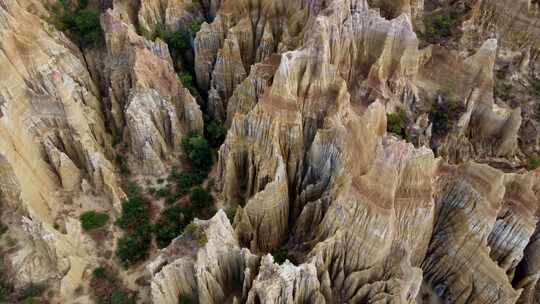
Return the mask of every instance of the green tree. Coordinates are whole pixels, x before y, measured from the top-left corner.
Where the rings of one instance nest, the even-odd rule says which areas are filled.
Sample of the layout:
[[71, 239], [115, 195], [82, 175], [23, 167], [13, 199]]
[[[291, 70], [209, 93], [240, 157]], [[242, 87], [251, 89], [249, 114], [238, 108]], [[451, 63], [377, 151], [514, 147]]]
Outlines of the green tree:
[[94, 211], [89, 211], [82, 213], [80, 217], [81, 224], [83, 229], [87, 231], [99, 228], [103, 226], [108, 222], [109, 218], [107, 214]]
[[205, 188], [198, 186], [192, 189], [190, 197], [191, 201], [196, 209], [203, 209], [211, 206], [213, 202], [213, 197]]
[[148, 256], [148, 251], [150, 250], [151, 242], [151, 230], [146, 226], [142, 226], [134, 232], [127, 235], [119, 239], [117, 245], [116, 254], [119, 259], [124, 266], [128, 267], [146, 259]]
[[195, 135], [186, 137], [182, 141], [182, 147], [187, 155], [193, 166], [197, 170], [204, 172], [208, 172], [213, 164], [213, 159], [212, 150], [210, 145], [206, 139], [199, 135]]
[[133, 230], [137, 228], [149, 224], [149, 207], [148, 203], [143, 198], [136, 196], [137, 197], [132, 197], [122, 203], [122, 213], [121, 217], [117, 219], [116, 224], [125, 230]]
[[206, 128], [205, 132], [209, 142], [212, 147], [217, 148], [224, 142], [226, 135], [227, 130], [225, 129], [221, 123], [215, 121], [211, 121], [211, 122], [206, 124]]
[[401, 109], [400, 109], [395, 113], [388, 113], [387, 116], [387, 131], [395, 134], [403, 138], [405, 138], [406, 134], [407, 120], [406, 113]]
[[103, 33], [99, 18], [100, 15], [98, 11], [87, 9], [88, 4], [88, 0], [80, 0], [76, 6], [73, 2], [66, 0], [60, 0], [57, 4], [50, 7], [51, 14], [53, 17], [53, 22], [58, 29], [73, 34], [83, 46], [88, 46], [96, 43], [102, 39]]
[[174, 206], [163, 211], [153, 228], [154, 233], [156, 237], [156, 243], [159, 248], [163, 248], [169, 245], [172, 240], [181, 234], [186, 225], [193, 219], [193, 212], [187, 208], [183, 208], [179, 206]]

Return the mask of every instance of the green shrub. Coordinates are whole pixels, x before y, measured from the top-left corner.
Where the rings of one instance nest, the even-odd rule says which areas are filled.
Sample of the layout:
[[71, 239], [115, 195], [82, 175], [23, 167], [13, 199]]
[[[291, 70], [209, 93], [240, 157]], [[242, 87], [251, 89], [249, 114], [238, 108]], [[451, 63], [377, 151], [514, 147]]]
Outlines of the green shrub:
[[201, 174], [196, 174], [185, 172], [180, 173], [174, 172], [172, 173], [171, 174], [171, 178], [176, 184], [178, 192], [184, 194], [188, 192], [193, 186], [201, 184], [204, 180], [204, 176], [200, 175]]
[[104, 267], [99, 267], [94, 270], [90, 284], [92, 294], [97, 299], [96, 304], [136, 304], [136, 296], [124, 288], [115, 273], [109, 271]]
[[175, 203], [180, 196], [178, 195], [180, 194], [171, 193], [166, 197], [165, 201], [167, 205], [168, 204], [171, 205]]
[[122, 290], [114, 290], [110, 297], [110, 304], [136, 304], [136, 300], [135, 297]]
[[116, 224], [125, 230], [133, 230], [137, 228], [149, 224], [149, 205], [145, 200], [140, 197], [132, 197], [122, 203], [122, 213], [121, 217], [117, 219]]
[[47, 285], [43, 284], [40, 284], [30, 283], [23, 288], [17, 291], [17, 297], [20, 301], [41, 296], [47, 289]]
[[151, 231], [146, 225], [141, 227], [134, 232], [127, 235], [119, 239], [117, 244], [116, 255], [124, 266], [128, 267], [146, 259], [151, 245]]
[[198, 171], [207, 172], [209, 171], [213, 163], [213, 159], [212, 150], [207, 140], [199, 135], [186, 136], [182, 141], [182, 147], [191, 162], [193, 167]]
[[387, 131], [395, 134], [403, 138], [406, 136], [407, 118], [405, 111], [404, 111], [400, 109], [395, 113], [388, 113], [387, 116]]
[[129, 197], [137, 197], [141, 195], [141, 190], [137, 183], [133, 181], [129, 180], [131, 181], [128, 181], [126, 189], [126, 193], [128, 196]]
[[278, 249], [271, 253], [274, 258], [274, 262], [281, 265], [282, 264], [287, 260], [287, 256], [288, 256], [286, 251], [282, 249]]
[[50, 6], [51, 15], [53, 16], [53, 23], [59, 30], [66, 31], [76, 36], [81, 45], [86, 46], [94, 44], [102, 39], [103, 32], [100, 23], [99, 16], [99, 12], [97, 11], [87, 9], [88, 1], [85, 0], [80, 2], [76, 5], [70, 1], [59, 1], [58, 4]]
[[186, 226], [184, 231], [190, 235], [193, 239], [197, 241], [200, 246], [201, 246], [205, 245], [208, 241], [205, 231], [198, 225], [194, 223], [191, 223]]
[[429, 114], [429, 118], [433, 125], [433, 135], [443, 136], [447, 134], [454, 126], [457, 121], [461, 115], [465, 110], [464, 106], [456, 99], [448, 95], [443, 95], [442, 102], [435, 102], [432, 106], [432, 108]]
[[226, 215], [232, 225], [234, 223], [234, 219], [236, 214], [237, 208], [235, 205], [234, 207], [230, 207], [225, 210]]
[[206, 128], [205, 133], [208, 140], [211, 146], [215, 148], [219, 147], [224, 142], [226, 135], [227, 130], [225, 129], [221, 123], [215, 121], [211, 121], [210, 123], [205, 124]]
[[92, 274], [92, 278], [95, 279], [107, 279], [107, 281], [110, 277], [110, 276], [106, 268], [104, 267], [97, 267], [99, 268], [95, 268]]
[[534, 78], [531, 80], [531, 84], [530, 88], [531, 94], [537, 97], [540, 97], [540, 78]]
[[178, 304], [192, 304], [193, 302], [190, 297], [186, 296], [181, 294], [180, 296], [179, 294], [179, 299]]
[[202, 23], [204, 23], [201, 21], [195, 21], [190, 24], [191, 33], [194, 36], [200, 31]]
[[107, 222], [108, 222], [109, 218], [108, 214], [98, 212], [94, 211], [88, 211], [81, 214], [80, 218], [81, 224], [83, 229], [87, 231], [103, 227]]
[[179, 206], [174, 206], [163, 211], [159, 218], [153, 227], [153, 229], [156, 239], [157, 246], [160, 248], [163, 248], [169, 245], [172, 240], [181, 234], [187, 223], [192, 220], [193, 214], [191, 210], [186, 208], [183, 208]]
[[166, 187], [164, 187], [159, 189], [155, 192], [155, 196], [158, 198], [163, 198], [169, 196], [171, 194], [169, 189]]
[[191, 192], [190, 199], [193, 205], [196, 209], [203, 209], [211, 206], [213, 202], [213, 198], [211, 194], [204, 188], [199, 186], [193, 188]]
[[505, 101], [511, 99], [513, 87], [512, 85], [498, 80], [496, 80], [494, 88], [494, 94], [495, 96], [500, 98]]
[[1, 274], [0, 275], [0, 303], [7, 303], [10, 296], [14, 291], [14, 286], [9, 282], [8, 282], [7, 278], [3, 277], [3, 273]]
[[154, 37], [158, 37], [167, 43], [168, 47], [171, 52], [176, 53], [189, 49], [190, 45], [190, 40], [188, 35], [179, 30], [177, 31], [171, 31], [163, 24], [158, 24], [154, 33]]
[[533, 156], [529, 158], [527, 162], [527, 169], [530, 170], [534, 170], [540, 167], [540, 157], [538, 156]]
[[193, 76], [188, 73], [181, 73], [177, 74], [177, 76], [178, 78], [184, 86], [185, 87], [191, 90], [193, 89]]
[[458, 27], [461, 22], [461, 14], [455, 10], [451, 8], [445, 8], [431, 14], [426, 14], [424, 17], [424, 22], [425, 30], [419, 36], [425, 40], [429, 43], [434, 44], [439, 43], [443, 40], [450, 37], [454, 29]]

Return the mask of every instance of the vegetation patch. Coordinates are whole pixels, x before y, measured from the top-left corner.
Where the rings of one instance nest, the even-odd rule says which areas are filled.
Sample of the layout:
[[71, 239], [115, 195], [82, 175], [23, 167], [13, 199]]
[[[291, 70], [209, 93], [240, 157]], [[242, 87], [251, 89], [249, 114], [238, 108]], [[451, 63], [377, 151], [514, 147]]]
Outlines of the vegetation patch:
[[123, 287], [116, 275], [108, 270], [104, 267], [98, 267], [93, 272], [90, 284], [92, 294], [97, 304], [135, 304], [137, 299], [136, 295], [132, 292]]
[[87, 8], [88, 4], [88, 0], [73, 1], [67, 0], [60, 0], [55, 4], [49, 5], [49, 11], [51, 12], [52, 18], [51, 22], [54, 24], [57, 29], [65, 32], [75, 37], [78, 42], [83, 46], [93, 45], [102, 40], [103, 35], [103, 31], [101, 27], [99, 17], [100, 15], [98, 11], [92, 10]]
[[225, 139], [227, 131], [222, 124], [216, 121], [210, 121], [205, 123], [205, 135], [208, 140], [209, 144], [214, 148], [218, 148], [221, 146]]
[[196, 240], [199, 245], [201, 246], [205, 245], [208, 241], [207, 235], [206, 234], [204, 230], [198, 225], [194, 223], [191, 223], [185, 227], [185, 232], [195, 240]]
[[128, 267], [146, 259], [151, 248], [152, 234], [150, 220], [149, 203], [140, 195], [140, 191], [136, 184], [128, 191], [132, 196], [122, 203], [122, 215], [117, 219], [116, 224], [122, 228], [127, 234], [118, 240], [117, 244], [116, 255], [124, 266]]
[[232, 225], [234, 223], [234, 219], [237, 211], [237, 207], [235, 206], [231, 207], [230, 207], [225, 210], [226, 215]]
[[126, 230], [135, 230], [141, 227], [149, 224], [149, 204], [146, 200], [139, 196], [134, 196], [136, 197], [131, 197], [122, 203], [122, 213], [121, 217], [117, 219], [117, 225]]
[[387, 116], [387, 131], [395, 134], [403, 138], [407, 137], [406, 136], [407, 118], [405, 111], [401, 109], [397, 109], [399, 110], [395, 113], [388, 113]]
[[179, 300], [178, 303], [181, 304], [190, 304], [194, 303], [191, 298], [185, 295], [180, 294], [179, 296]]
[[419, 37], [431, 44], [438, 44], [450, 38], [455, 30], [458, 29], [462, 21], [463, 12], [461, 12], [451, 7], [445, 7], [424, 16], [424, 25], [425, 27], [424, 32], [419, 34]]
[[465, 111], [465, 107], [455, 98], [448, 94], [442, 94], [442, 102], [435, 102], [432, 106], [429, 116], [430, 120], [433, 124], [433, 134], [439, 136], [444, 136], [452, 129], [459, 118]]
[[530, 170], [534, 170], [540, 167], [540, 156], [533, 156], [529, 158], [527, 162], [527, 169]]
[[208, 173], [213, 163], [213, 154], [211, 146], [205, 138], [199, 135], [192, 135], [190, 136], [186, 136], [182, 141], [182, 147], [192, 165], [193, 170], [199, 173], [203, 173], [207, 174]]
[[179, 206], [175, 206], [170, 208], [169, 208], [162, 212], [159, 218], [154, 225], [153, 229], [156, 239], [157, 246], [160, 248], [163, 248], [169, 245], [172, 240], [182, 233], [185, 227], [193, 218], [193, 210], [187, 208], [183, 208]]
[[124, 266], [128, 267], [138, 263], [138, 262], [146, 260], [148, 257], [151, 246], [152, 239], [151, 238], [151, 231], [149, 226], [144, 226], [130, 233], [125, 236], [119, 239], [117, 244], [116, 255]]
[[197, 186], [192, 189], [190, 196], [191, 202], [196, 209], [202, 209], [207, 208], [211, 206], [213, 202], [213, 198], [209, 191], [204, 188], [200, 186]]
[[88, 211], [81, 214], [80, 219], [82, 227], [85, 231], [87, 231], [100, 228], [102, 227], [108, 222], [109, 218], [108, 214], [94, 211]]
[[31, 283], [27, 285], [22, 288], [15, 288], [6, 276], [4, 270], [0, 268], [0, 303], [42, 303], [41, 299], [43, 298], [43, 295], [48, 288], [47, 284], [39, 284]]
[[288, 259], [287, 251], [283, 249], [277, 249], [271, 253], [274, 259], [274, 262], [281, 265], [282, 264]]

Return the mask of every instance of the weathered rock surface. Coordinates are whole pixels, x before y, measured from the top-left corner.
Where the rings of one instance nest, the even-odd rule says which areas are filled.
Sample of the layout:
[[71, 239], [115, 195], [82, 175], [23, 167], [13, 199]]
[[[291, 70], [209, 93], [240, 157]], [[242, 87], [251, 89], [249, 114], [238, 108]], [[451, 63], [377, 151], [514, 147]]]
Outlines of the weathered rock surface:
[[[540, 102], [534, 90], [539, 68], [538, 1], [444, 1], [445, 8], [463, 7], [470, 14], [463, 16], [452, 45], [424, 45], [424, 9], [437, 12], [436, 2], [425, 0], [303, 0], [299, 1], [241, 0], [190, 0], [90, 1], [93, 7], [108, 8], [100, 12], [105, 45], [80, 48], [48, 24], [47, 6], [35, 0], [0, 1], [0, 193], [5, 212], [0, 212], [0, 221], [9, 225], [6, 239], [0, 235], [5, 268], [17, 288], [46, 281], [55, 293], [51, 303], [89, 302], [87, 286], [91, 270], [104, 262], [113, 264], [114, 236], [99, 243], [83, 232], [78, 217], [85, 210], [109, 211], [112, 222], [125, 195], [119, 185], [120, 177], [163, 176], [178, 159], [182, 140], [188, 133], [209, 133], [202, 124], [212, 118], [228, 127], [225, 142], [218, 148], [217, 163], [202, 186], [211, 188], [219, 207], [237, 206], [233, 221], [221, 210], [207, 220], [196, 220], [164, 250], [151, 250], [149, 260], [120, 273], [145, 302], [177, 304], [181, 297], [202, 303], [537, 303], [540, 296], [539, 171], [526, 171], [535, 165], [534, 152], [540, 150], [536, 110]], [[204, 21], [186, 54], [173, 54], [166, 43], [149, 35], [158, 27], [192, 33], [192, 24]], [[178, 78], [177, 72], [190, 72], [190, 59], [203, 108]], [[501, 80], [515, 84], [514, 93], [501, 96]], [[157, 218], [162, 201], [151, 202], [151, 222]], [[118, 158], [123, 159], [132, 175], [123, 175]], [[188, 196], [176, 203], [184, 209]]]
[[184, 295], [190, 298], [194, 298], [203, 303], [222, 303], [235, 293], [238, 299], [245, 298], [253, 277], [257, 270], [259, 257], [240, 247], [233, 230], [224, 212], [220, 210], [213, 218], [207, 221], [195, 220], [194, 224], [202, 230], [207, 237], [207, 242], [201, 245], [201, 241], [186, 233], [174, 240], [167, 248], [163, 250], [157, 258], [148, 265], [148, 270], [153, 276], [151, 286], [153, 303], [177, 304], [179, 295]]
[[163, 162], [174, 156], [174, 151], [179, 145], [183, 136], [191, 132], [201, 133], [203, 128], [202, 114], [194, 98], [187, 89], [182, 86], [173, 68], [172, 60], [166, 44], [161, 41], [151, 42], [136, 34], [133, 26], [122, 20], [120, 15], [112, 9], [104, 13], [103, 22], [108, 54], [105, 63], [105, 81], [108, 86], [111, 118], [117, 133], [129, 139], [131, 154], [136, 162], [131, 163], [134, 170], [140, 169], [143, 174], [156, 175], [163, 174], [166, 170]]

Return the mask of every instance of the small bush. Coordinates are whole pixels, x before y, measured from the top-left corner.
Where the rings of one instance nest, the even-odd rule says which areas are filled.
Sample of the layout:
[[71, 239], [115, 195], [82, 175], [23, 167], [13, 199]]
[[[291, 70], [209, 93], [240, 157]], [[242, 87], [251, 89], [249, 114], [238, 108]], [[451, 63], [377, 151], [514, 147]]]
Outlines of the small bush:
[[176, 53], [189, 49], [190, 45], [190, 39], [188, 35], [179, 30], [177, 31], [171, 31], [163, 24], [158, 24], [154, 33], [154, 37], [158, 37], [167, 43], [168, 47], [171, 52]]
[[443, 40], [448, 38], [452, 36], [452, 31], [458, 27], [461, 22], [461, 14], [455, 10], [451, 8], [445, 8], [431, 14], [425, 15], [424, 20], [425, 29], [423, 33], [420, 34], [420, 36], [429, 43], [434, 44], [439, 43]]
[[136, 304], [136, 296], [125, 289], [120, 283], [120, 281], [114, 273], [110, 272], [105, 267], [99, 267], [94, 270], [90, 284], [92, 293], [95, 298], [97, 304]]
[[136, 300], [135, 297], [122, 290], [115, 290], [111, 295], [110, 300], [110, 304], [136, 304]]
[[231, 224], [235, 223], [234, 222], [234, 219], [237, 211], [237, 207], [230, 207], [226, 209], [225, 212]]
[[153, 228], [154, 233], [156, 237], [156, 243], [159, 248], [163, 248], [169, 245], [172, 240], [181, 234], [187, 223], [192, 220], [193, 215], [191, 210], [177, 206], [166, 209], [167, 210], [163, 211]]
[[106, 268], [102, 267], [97, 267], [99, 268], [95, 268], [92, 274], [92, 278], [95, 279], [107, 279], [107, 281], [110, 277], [110, 276]]
[[37, 297], [41, 296], [47, 289], [47, 285], [43, 284], [40, 284], [30, 283], [23, 288], [17, 291], [18, 295], [17, 297], [19, 301]]
[[103, 227], [108, 221], [109, 220], [109, 216], [107, 214], [94, 211], [88, 211], [81, 214], [80, 218], [81, 224], [83, 229], [87, 231]]
[[141, 195], [141, 190], [137, 183], [133, 181], [128, 181], [127, 186], [125, 191], [129, 198], [130, 197], [137, 197]]
[[202, 23], [204, 22], [200, 21], [202, 22], [196, 21], [195, 21], [190, 24], [191, 33], [194, 36], [200, 31]]
[[285, 250], [281, 249], [278, 249], [271, 253], [274, 258], [274, 262], [281, 265], [282, 264], [287, 260], [287, 253]]
[[193, 76], [188, 73], [180, 72], [182, 73], [177, 74], [178, 80], [182, 83], [185, 88], [189, 89], [190, 92], [192, 92], [195, 90], [193, 80]]
[[155, 196], [158, 198], [163, 198], [169, 196], [171, 194], [169, 189], [165, 187], [159, 189], [155, 192]]
[[0, 274], [0, 284], [0, 303], [8, 302], [8, 300], [10, 296], [14, 291], [14, 287], [6, 278], [2, 276], [4, 274]]
[[149, 221], [149, 205], [145, 200], [140, 197], [132, 197], [122, 203], [122, 213], [121, 217], [117, 219], [116, 224], [125, 230], [134, 230], [142, 226], [148, 225]]
[[124, 266], [128, 267], [146, 259], [148, 256], [148, 251], [150, 250], [151, 242], [151, 231], [147, 226], [143, 226], [138, 229], [134, 232], [127, 235], [119, 239], [117, 244], [116, 255]]
[[73, 2], [64, 0], [54, 5], [50, 6], [51, 15], [53, 16], [53, 23], [59, 30], [66, 31], [76, 36], [81, 45], [86, 46], [94, 44], [101, 40], [103, 32], [100, 23], [99, 16], [99, 12], [97, 11], [87, 9], [88, 1], [80, 1], [76, 6]]
[[208, 241], [205, 231], [198, 225], [194, 223], [191, 223], [185, 227], [185, 232], [189, 234], [193, 239], [197, 241], [200, 246], [201, 246], [205, 245]]
[[179, 294], [179, 299], [178, 304], [192, 304], [193, 302], [190, 297], [186, 296], [181, 294], [180, 296]]
[[189, 191], [193, 186], [201, 184], [203, 182], [204, 178], [203, 176], [199, 174], [195, 174], [184, 172], [180, 173], [174, 172], [171, 174], [171, 178], [176, 184], [178, 192], [184, 194], [189, 192]]
[[405, 111], [404, 111], [400, 109], [395, 113], [388, 113], [387, 116], [387, 131], [395, 134], [403, 138], [405, 138], [406, 135], [407, 119]]
[[213, 198], [211, 194], [204, 188], [199, 186], [193, 188], [191, 192], [190, 199], [196, 209], [203, 209], [211, 206], [213, 202]]
[[495, 96], [500, 98], [505, 101], [511, 99], [512, 95], [513, 86], [510, 84], [502, 82], [497, 80], [494, 87], [494, 94]]
[[191, 162], [193, 167], [197, 170], [201, 172], [208, 172], [213, 164], [213, 159], [212, 150], [207, 140], [199, 135], [186, 136], [182, 141], [182, 147]]
[[429, 118], [433, 124], [433, 135], [443, 136], [447, 134], [454, 126], [457, 121], [461, 115], [465, 110], [464, 106], [456, 99], [451, 97], [447, 94], [445, 94], [441, 102], [435, 102], [432, 106], [432, 108], [429, 114]]
[[527, 162], [527, 169], [530, 170], [534, 170], [540, 167], [540, 157], [538, 156], [533, 156], [529, 158]]
[[211, 123], [204, 124], [207, 126], [205, 131], [206, 135], [206, 137], [212, 147], [217, 148], [224, 142], [226, 135], [227, 130], [225, 129], [221, 123], [214, 121], [209, 122]]
[[540, 97], [540, 78], [534, 78], [529, 82], [531, 83], [530, 90], [531, 94], [537, 97]]

